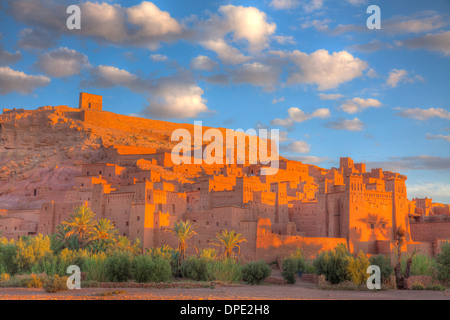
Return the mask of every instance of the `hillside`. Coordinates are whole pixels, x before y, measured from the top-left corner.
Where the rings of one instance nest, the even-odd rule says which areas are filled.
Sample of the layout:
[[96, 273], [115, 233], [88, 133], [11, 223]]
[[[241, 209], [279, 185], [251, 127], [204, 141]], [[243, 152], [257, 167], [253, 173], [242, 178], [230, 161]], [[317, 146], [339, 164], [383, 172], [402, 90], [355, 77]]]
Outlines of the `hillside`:
[[[178, 142], [169, 141], [174, 129], [184, 128], [194, 135], [194, 125], [168, 122], [121, 115], [105, 111], [82, 110], [65, 106], [46, 106], [33, 110], [16, 109], [10, 110], [5, 109], [0, 119], [0, 209], [37, 209], [45, 201], [63, 201], [67, 190], [73, 186], [73, 177], [81, 174], [81, 163], [112, 162], [111, 154], [146, 154], [171, 150]], [[224, 135], [226, 129], [218, 128]], [[210, 128], [203, 126], [203, 132]], [[188, 181], [182, 177], [177, 177], [181, 180]], [[175, 178], [177, 174], [170, 172]], [[45, 195], [51, 193], [51, 198]], [[158, 169], [164, 171], [164, 167]]]

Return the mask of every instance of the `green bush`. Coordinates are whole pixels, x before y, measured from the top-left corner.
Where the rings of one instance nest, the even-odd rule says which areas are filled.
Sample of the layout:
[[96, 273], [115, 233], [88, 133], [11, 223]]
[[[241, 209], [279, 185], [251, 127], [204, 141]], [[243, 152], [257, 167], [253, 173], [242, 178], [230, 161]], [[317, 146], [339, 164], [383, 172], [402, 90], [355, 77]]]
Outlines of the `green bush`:
[[179, 259], [179, 250], [176, 250], [171, 247], [167, 245], [162, 246], [164, 247], [153, 248], [149, 249], [148, 252], [151, 257], [156, 258], [154, 257], [159, 257], [167, 260], [170, 264], [172, 272], [172, 276], [175, 277], [179, 275], [179, 267], [178, 263]]
[[366, 282], [369, 277], [367, 270], [370, 264], [368, 257], [360, 250], [357, 257], [351, 257], [349, 261], [347, 270], [348, 272], [348, 276], [353, 283], [360, 285]]
[[0, 282], [5, 281], [9, 281], [10, 279], [10, 275], [6, 273], [2, 273], [1, 275], [0, 273]]
[[180, 267], [180, 272], [182, 277], [198, 281], [208, 281], [208, 262], [205, 258], [189, 257], [183, 261]]
[[23, 285], [24, 287], [31, 288], [42, 288], [44, 283], [44, 279], [34, 274], [31, 274], [28, 278], [24, 280]]
[[115, 252], [110, 256], [105, 259], [104, 266], [106, 280], [112, 282], [125, 282], [131, 277], [130, 273], [131, 269], [131, 256], [129, 252]]
[[334, 250], [322, 252], [313, 262], [316, 272], [319, 275], [323, 274], [327, 280], [332, 284], [337, 284], [349, 279], [347, 268], [349, 263], [351, 259], [351, 256], [347, 249], [345, 245], [339, 244]]
[[369, 262], [370, 260], [370, 265], [377, 265], [380, 269], [381, 275], [381, 279], [382, 283], [386, 283], [390, 278], [390, 277], [393, 273], [393, 268], [391, 264], [390, 258], [384, 255], [380, 254], [375, 256], [370, 257]]
[[424, 285], [421, 283], [414, 283], [411, 288], [413, 289], [411, 290], [424, 290], [426, 289]]
[[242, 277], [242, 268], [240, 264], [236, 262], [236, 260], [232, 258], [225, 258], [220, 260], [212, 260], [207, 263], [208, 280], [212, 281], [231, 282], [239, 282]]
[[106, 254], [102, 252], [92, 255], [84, 260], [84, 273], [85, 271], [87, 281], [105, 282], [107, 280], [105, 272], [105, 266]]
[[296, 274], [298, 273], [299, 269], [299, 265], [297, 259], [293, 258], [288, 258], [282, 261], [282, 275], [286, 282], [290, 284], [295, 284], [296, 280]]
[[446, 287], [440, 284], [436, 284], [437, 283], [433, 284], [429, 284], [426, 288], [426, 290], [441, 291], [445, 291], [446, 289]]
[[133, 279], [139, 282], [166, 282], [171, 280], [172, 276], [172, 272], [170, 264], [167, 260], [160, 257], [153, 258], [147, 255], [139, 255], [133, 259], [132, 266], [132, 271]]
[[46, 259], [54, 252], [50, 249], [51, 243], [50, 236], [44, 236], [40, 234], [39, 236], [28, 238], [23, 237], [19, 239], [16, 243], [16, 255], [13, 260], [17, 265], [19, 272], [27, 273], [31, 271], [31, 267], [42, 259]]
[[[410, 275], [418, 275], [435, 276], [437, 268], [436, 261], [435, 259], [426, 255], [422, 254], [415, 254], [412, 259], [412, 262], [410, 271]], [[405, 272], [406, 268], [407, 257], [401, 261], [402, 272]]]
[[15, 244], [11, 243], [6, 243], [4, 244], [0, 244], [0, 268], [2, 272], [8, 273], [12, 275], [16, 274], [19, 271], [15, 259], [17, 252], [17, 248]]
[[437, 264], [437, 271], [438, 279], [445, 282], [449, 282], [450, 280], [450, 242], [446, 242], [442, 244], [441, 249], [441, 253], [438, 254], [436, 258]]
[[54, 276], [49, 276], [45, 279], [43, 287], [45, 291], [51, 293], [55, 293], [60, 291], [67, 290], [67, 276], [61, 277], [57, 275], [52, 275]]
[[242, 271], [242, 279], [247, 282], [251, 284], [259, 284], [271, 274], [271, 269], [267, 263], [262, 260], [261, 260], [257, 262], [251, 262], [243, 266]]

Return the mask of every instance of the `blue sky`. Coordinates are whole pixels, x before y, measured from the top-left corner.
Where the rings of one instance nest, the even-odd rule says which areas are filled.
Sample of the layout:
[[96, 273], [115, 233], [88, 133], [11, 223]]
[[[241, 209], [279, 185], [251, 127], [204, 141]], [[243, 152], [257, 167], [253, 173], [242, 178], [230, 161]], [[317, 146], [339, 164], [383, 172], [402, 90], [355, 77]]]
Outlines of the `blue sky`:
[[[121, 114], [190, 123], [201, 119], [206, 126], [249, 129], [265, 127], [281, 129], [281, 146], [282, 155], [327, 168], [338, 165], [339, 157], [350, 156], [357, 162], [366, 162], [369, 169], [377, 167], [406, 174], [409, 198], [429, 196], [438, 202], [450, 202], [450, 2], [446, 0], [421, 1], [309, 0], [213, 1], [163, 0], [159, 1], [83, 1], [5, 0], [0, 3], [0, 106], [33, 109], [45, 105], [66, 105], [77, 107], [79, 91], [104, 95], [104, 110]], [[81, 30], [68, 30], [66, 8], [73, 3], [81, 7]], [[369, 30], [366, 25], [368, 5], [379, 5], [381, 12], [381, 30]]]

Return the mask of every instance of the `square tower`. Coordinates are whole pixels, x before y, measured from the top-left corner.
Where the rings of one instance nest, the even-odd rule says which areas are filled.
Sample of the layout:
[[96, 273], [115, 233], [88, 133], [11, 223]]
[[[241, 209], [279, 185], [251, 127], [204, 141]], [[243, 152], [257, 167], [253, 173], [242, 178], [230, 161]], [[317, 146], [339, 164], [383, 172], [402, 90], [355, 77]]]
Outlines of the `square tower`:
[[91, 94], [83, 92], [80, 92], [79, 99], [79, 109], [83, 109], [92, 110], [102, 111], [102, 96], [100, 95]]

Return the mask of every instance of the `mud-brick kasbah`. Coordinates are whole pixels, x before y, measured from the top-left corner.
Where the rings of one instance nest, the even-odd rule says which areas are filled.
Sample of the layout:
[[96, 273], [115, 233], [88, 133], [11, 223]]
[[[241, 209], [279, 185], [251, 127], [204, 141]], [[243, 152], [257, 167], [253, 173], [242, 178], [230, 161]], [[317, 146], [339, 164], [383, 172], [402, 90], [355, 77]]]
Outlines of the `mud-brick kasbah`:
[[217, 233], [225, 229], [241, 233], [248, 241], [241, 244], [241, 257], [245, 260], [263, 259], [269, 262], [283, 257], [301, 248], [306, 256], [313, 257], [323, 250], [329, 250], [344, 242], [353, 254], [362, 251], [367, 254], [394, 254], [396, 243], [396, 231], [401, 225], [406, 231], [405, 252], [419, 251], [432, 256], [439, 253], [441, 243], [450, 239], [450, 205], [434, 203], [431, 198], [407, 199], [406, 175], [376, 168], [367, 171], [364, 163], [356, 163], [349, 157], [341, 157], [339, 167], [327, 169], [280, 157], [276, 174], [272, 175], [261, 174], [265, 167], [261, 164], [174, 164], [170, 152], [178, 142], [171, 142], [171, 133], [179, 127], [194, 132], [194, 125], [160, 121], [121, 115], [103, 110], [101, 96], [80, 92], [79, 107], [57, 106], [45, 106], [30, 110], [12, 108], [3, 110], [0, 120], [0, 236], [16, 239], [22, 235], [53, 234], [58, 224], [67, 219], [75, 207], [86, 203], [98, 217], [112, 220], [120, 234], [133, 239], [140, 238], [144, 249], [164, 245], [177, 246], [177, 240], [170, 230], [177, 221], [191, 221], [197, 233], [191, 240], [188, 250], [210, 248]]

